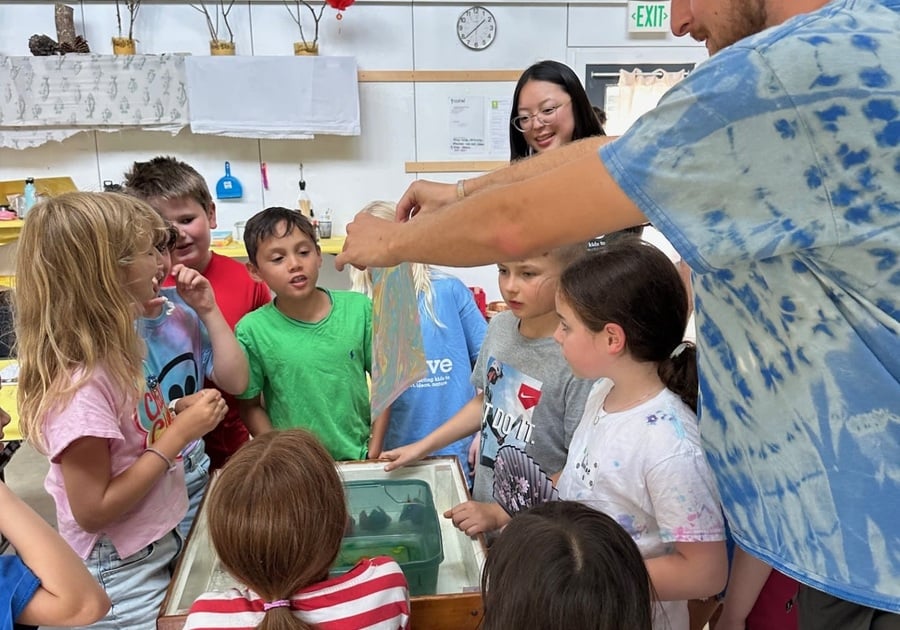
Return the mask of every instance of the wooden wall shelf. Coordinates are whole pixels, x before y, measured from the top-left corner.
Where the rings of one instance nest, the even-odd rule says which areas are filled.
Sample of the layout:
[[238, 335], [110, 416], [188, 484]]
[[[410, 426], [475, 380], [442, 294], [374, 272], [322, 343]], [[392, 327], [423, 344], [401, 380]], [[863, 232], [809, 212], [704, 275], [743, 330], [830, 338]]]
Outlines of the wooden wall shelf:
[[358, 70], [358, 81], [362, 83], [395, 82], [417, 82], [421, 83], [430, 82], [517, 82], [524, 70], [369, 70]]
[[509, 162], [505, 160], [487, 160], [483, 161], [427, 161], [405, 162], [405, 173], [434, 173], [457, 172], [482, 172], [489, 171], [509, 165]]

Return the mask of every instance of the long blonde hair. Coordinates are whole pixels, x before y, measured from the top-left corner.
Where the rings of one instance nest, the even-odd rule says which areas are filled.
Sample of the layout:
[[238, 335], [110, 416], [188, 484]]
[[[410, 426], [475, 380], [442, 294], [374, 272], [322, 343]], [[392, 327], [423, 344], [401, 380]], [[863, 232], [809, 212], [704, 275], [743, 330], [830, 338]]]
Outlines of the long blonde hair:
[[[66, 404], [81, 384], [101, 365], [124, 396], [138, 400], [144, 346], [135, 328], [136, 303], [123, 284], [125, 268], [157, 242], [165, 228], [163, 221], [149, 205], [135, 198], [115, 193], [76, 193], [64, 194], [39, 203], [29, 212], [20, 236], [17, 255], [14, 306], [19, 367], [18, 402], [22, 434], [41, 451], [45, 445], [41, 427], [45, 414]], [[78, 381], [71, 380], [76, 370], [80, 370]]]
[[[264, 433], [242, 446], [222, 469], [206, 500], [210, 537], [222, 565], [235, 577], [266, 601], [289, 600], [300, 590], [327, 579], [330, 568], [337, 557], [344, 532], [348, 525], [348, 513], [343, 486], [333, 459], [315, 436], [301, 428]], [[285, 607], [277, 607], [266, 612], [258, 629], [263, 630], [308, 630], [312, 627]]]
[[[416, 293], [423, 297], [425, 314], [439, 327], [445, 328], [444, 324], [439, 320], [434, 310], [431, 275], [435, 272], [429, 265], [420, 263], [411, 263], [411, 269]], [[350, 267], [351, 287], [353, 291], [360, 292], [372, 297], [373, 291], [371, 273], [367, 270], [363, 271]], [[396, 204], [385, 201], [374, 201], [363, 208], [361, 212], [369, 213], [376, 217], [388, 220], [395, 220]]]

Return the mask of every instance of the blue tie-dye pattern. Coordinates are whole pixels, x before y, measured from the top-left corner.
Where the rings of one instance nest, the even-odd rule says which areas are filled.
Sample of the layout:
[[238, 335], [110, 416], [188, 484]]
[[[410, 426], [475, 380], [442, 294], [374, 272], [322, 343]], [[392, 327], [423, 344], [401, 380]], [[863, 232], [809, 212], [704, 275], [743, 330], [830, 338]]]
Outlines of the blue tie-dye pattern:
[[682, 254], [694, 270], [700, 366], [700, 416], [708, 458], [718, 476], [723, 501], [738, 542], [787, 573], [845, 599], [900, 613], [900, 220], [900, 26], [900, 4], [895, 0], [836, 1], [815, 13], [799, 17], [720, 52], [667, 94], [656, 111], [640, 119], [625, 136], [601, 150], [602, 160], [623, 189]]
[[878, 43], [876, 39], [862, 34], [852, 35], [850, 39], [852, 45], [857, 48], [867, 50], [873, 52], [877, 51], [878, 47]]
[[785, 139], [793, 139], [797, 134], [796, 121], [790, 121], [783, 119], [776, 121], [775, 126], [781, 137]]
[[890, 100], [878, 99], [871, 99], [863, 106], [863, 112], [869, 120], [875, 120], [892, 121], [898, 117], [898, 111], [896, 103]]
[[883, 88], [888, 86], [890, 82], [890, 76], [884, 69], [879, 67], [880, 68], [866, 68], [861, 70], [859, 74], [861, 82], [867, 87], [874, 88]]
[[847, 169], [860, 164], [864, 164], [868, 162], [870, 156], [870, 152], [864, 149], [857, 151], [852, 151], [847, 144], [842, 144], [839, 149], [837, 154], [841, 159], [842, 166]]

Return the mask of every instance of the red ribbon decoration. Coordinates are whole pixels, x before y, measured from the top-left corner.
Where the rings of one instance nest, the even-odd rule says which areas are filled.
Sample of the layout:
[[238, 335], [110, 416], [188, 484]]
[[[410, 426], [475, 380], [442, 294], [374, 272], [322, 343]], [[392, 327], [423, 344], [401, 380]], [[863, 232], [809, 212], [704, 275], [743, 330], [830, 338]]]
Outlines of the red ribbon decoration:
[[353, 4], [356, 0], [325, 0], [328, 5], [333, 8], [340, 12], [346, 9]]

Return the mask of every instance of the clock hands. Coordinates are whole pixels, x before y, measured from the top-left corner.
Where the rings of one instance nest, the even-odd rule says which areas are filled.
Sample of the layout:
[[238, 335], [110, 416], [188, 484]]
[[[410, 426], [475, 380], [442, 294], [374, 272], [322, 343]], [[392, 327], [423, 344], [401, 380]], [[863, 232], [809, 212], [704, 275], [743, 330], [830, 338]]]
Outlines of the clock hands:
[[486, 19], [486, 18], [481, 20], [469, 33], [464, 36], [465, 39], [467, 39], [476, 31], [479, 29], [481, 25], [485, 23]]

